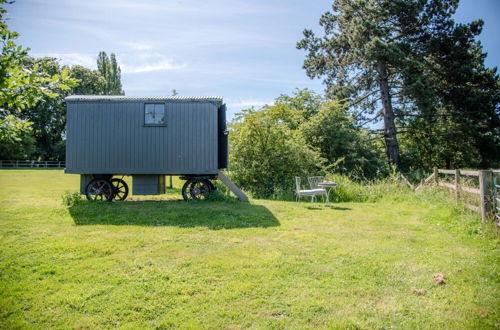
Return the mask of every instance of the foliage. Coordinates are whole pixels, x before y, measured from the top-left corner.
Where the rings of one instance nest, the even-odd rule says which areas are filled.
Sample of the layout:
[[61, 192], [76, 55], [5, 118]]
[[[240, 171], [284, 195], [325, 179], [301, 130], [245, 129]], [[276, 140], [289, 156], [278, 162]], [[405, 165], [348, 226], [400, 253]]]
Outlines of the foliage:
[[123, 95], [124, 91], [122, 90], [121, 79], [121, 70], [117, 63], [116, 56], [112, 52], [109, 58], [105, 51], [100, 51], [97, 60], [97, 64], [98, 72], [103, 76], [105, 81], [104, 95]]
[[10, 136], [17, 136], [6, 141], [1, 139], [0, 156], [4, 159], [23, 159], [34, 158], [48, 160], [59, 160], [64, 158], [65, 154], [64, 134], [66, 122], [66, 109], [64, 101], [64, 97], [71, 94], [122, 94], [120, 78], [120, 71], [113, 53], [110, 58], [102, 51], [98, 60], [98, 66], [105, 74], [79, 66], [68, 67], [60, 65], [57, 59], [48, 57], [42, 58], [33, 58], [28, 55], [28, 50], [13, 43], [19, 34], [9, 31], [4, 16], [6, 12], [5, 8], [0, 8], [0, 24], [3, 47], [0, 70], [0, 109], [3, 108], [2, 117], [8, 115], [8, 118], [3, 118], [0, 127], [0, 139]]
[[[30, 132], [31, 128], [35, 128], [38, 123], [32, 123], [30, 117], [27, 113], [30, 108], [37, 107], [42, 100], [55, 98], [65, 91], [76, 85], [76, 80], [70, 77], [69, 70], [65, 68], [55, 71], [50, 66], [50, 62], [43, 59], [35, 60], [28, 56], [28, 49], [16, 45], [14, 41], [18, 36], [17, 32], [9, 31], [5, 18], [6, 10], [0, 6], [0, 34], [2, 42], [2, 55], [0, 59], [0, 109], [6, 110], [0, 113], [1, 118], [0, 133], [0, 154], [1, 158], [26, 158], [31, 156], [34, 151], [33, 145], [34, 139]], [[5, 1], [0, 1], [1, 6]]]
[[331, 101], [322, 105], [319, 111], [302, 124], [301, 129], [309, 145], [319, 150], [322, 157], [326, 159], [331, 168], [340, 173], [345, 174], [362, 179], [366, 178], [371, 179], [387, 173], [388, 169], [380, 146], [375, 143], [373, 138], [366, 130], [356, 127], [355, 122], [351, 115], [347, 111], [346, 107], [342, 102], [336, 101]]
[[404, 122], [406, 132], [405, 141], [413, 162], [418, 164], [420, 168], [443, 167], [451, 168], [468, 167], [483, 168], [500, 166], [500, 81], [496, 69], [489, 69], [484, 66], [484, 54], [480, 43], [474, 38], [481, 33], [483, 21], [476, 21], [469, 24], [459, 24], [439, 33], [430, 41], [426, 55], [425, 68], [431, 78], [427, 82], [432, 88], [437, 105], [434, 111], [424, 111], [418, 116], [408, 116]]
[[2, 45], [2, 55], [0, 59], [0, 108], [9, 109], [20, 111], [28, 107], [36, 105], [43, 96], [52, 97], [58, 96], [54, 89], [65, 90], [70, 89], [76, 82], [70, 77], [67, 68], [56, 74], [51, 74], [46, 72], [40, 67], [40, 63], [35, 63], [32, 65], [26, 61], [28, 57], [27, 53], [29, 49], [27, 49], [15, 44], [14, 40], [18, 38], [18, 33], [9, 30], [5, 20], [6, 9], [0, 7], [0, 33]]
[[64, 206], [71, 207], [78, 203], [78, 202], [82, 201], [82, 195], [77, 191], [65, 191], [61, 198], [62, 198], [62, 203]]
[[[455, 0], [400, 0], [366, 0], [360, 1], [334, 0], [331, 11], [321, 17], [320, 23], [324, 29], [324, 37], [318, 37], [310, 30], [305, 30], [303, 39], [296, 46], [307, 51], [304, 67], [311, 78], [323, 77], [329, 97], [345, 98], [359, 125], [364, 125], [384, 117], [384, 137], [389, 161], [399, 165], [399, 141], [402, 141], [403, 169], [428, 169], [435, 165], [448, 167], [467, 166], [491, 167], [499, 161], [499, 80], [495, 69], [487, 69], [484, 65], [485, 55], [479, 42], [474, 39], [481, 33], [482, 21], [465, 24], [456, 24], [451, 18], [459, 3]], [[393, 124], [398, 124], [402, 138]]]
[[207, 195], [206, 199], [201, 201], [202, 202], [211, 202], [215, 201], [222, 202], [237, 202], [240, 200], [235, 196], [233, 195], [225, 185], [218, 183], [220, 182], [214, 181], [216, 182], [213, 182], [216, 189], [212, 191]]
[[71, 89], [71, 94], [82, 95], [102, 95], [106, 93], [106, 80], [104, 76], [98, 71], [89, 69], [79, 65], [70, 66], [71, 76], [78, 81], [78, 85]]
[[[171, 328], [181, 325], [190, 328], [333, 328], [376, 329], [380, 328], [495, 329], [500, 318], [499, 256], [498, 238], [472, 213], [461, 209], [438, 192], [424, 191], [418, 194], [396, 191], [373, 203], [335, 203], [328, 208], [321, 204], [253, 200], [249, 203], [230, 203], [222, 202], [188, 203], [179, 200], [179, 192], [162, 196], [164, 202], [150, 202], [151, 196], [134, 197], [135, 201], [120, 203], [94, 203], [83, 201], [69, 208], [60, 204], [60, 196], [65, 190], [79, 187], [78, 177], [55, 170], [1, 170], [0, 175], [0, 196], [2, 251], [0, 261], [0, 322], [4, 328]], [[435, 287], [432, 275], [443, 273], [448, 284]], [[424, 288], [428, 291], [423, 297], [410, 292], [411, 287]], [[179, 189], [183, 183], [174, 180], [175, 189]]]
[[271, 197], [277, 189], [292, 189], [294, 176], [299, 176], [317, 172], [321, 167], [324, 161], [316, 150], [309, 147], [300, 131], [289, 127], [298, 127], [303, 118], [301, 112], [294, 110], [287, 104], [278, 104], [274, 106], [266, 106], [261, 110], [245, 110], [237, 115], [231, 124], [229, 137], [230, 145], [230, 163], [231, 175], [235, 182], [243, 188], [252, 193], [257, 197]]
[[313, 115], [317, 113], [320, 108], [325, 101], [325, 98], [321, 95], [316, 94], [315, 92], [308, 89], [297, 89], [290, 95], [282, 94], [275, 99], [275, 104], [285, 104], [290, 106], [294, 110], [301, 111], [303, 115], [304, 119], [308, 119]]
[[22, 120], [11, 114], [6, 113], [6, 111], [0, 111], [0, 159], [24, 159], [34, 152], [34, 140], [30, 134], [30, 128], [32, 123], [25, 120]]

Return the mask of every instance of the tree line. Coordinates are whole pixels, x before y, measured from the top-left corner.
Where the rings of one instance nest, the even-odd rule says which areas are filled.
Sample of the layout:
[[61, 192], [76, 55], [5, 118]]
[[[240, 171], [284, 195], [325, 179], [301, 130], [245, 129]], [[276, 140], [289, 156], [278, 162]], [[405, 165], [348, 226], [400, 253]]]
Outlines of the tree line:
[[[247, 109], [236, 115], [230, 126], [230, 166], [233, 177], [238, 184], [259, 196], [268, 197], [291, 188], [292, 176], [318, 173], [339, 172], [360, 180], [384, 176], [395, 170], [415, 176], [436, 166], [443, 168], [500, 168], [500, 141], [499, 78], [496, 68], [489, 68], [484, 65], [485, 54], [477, 38], [484, 26], [481, 20], [459, 25], [452, 18], [458, 6], [457, 0], [334, 0], [331, 9], [320, 18], [323, 31], [319, 36], [307, 28], [296, 47], [306, 52], [303, 68], [309, 77], [323, 80], [325, 87], [324, 96], [305, 89], [298, 89], [291, 95], [279, 95], [273, 104], [257, 109]], [[0, 158], [64, 160], [65, 107], [64, 96], [71, 94], [123, 94], [120, 78], [121, 72], [114, 54], [98, 53], [96, 71], [80, 66], [62, 66], [55, 58], [33, 58], [28, 55], [28, 49], [15, 44], [17, 33], [9, 30], [5, 20], [5, 9], [0, 8], [0, 24], [2, 43], [0, 74]]]

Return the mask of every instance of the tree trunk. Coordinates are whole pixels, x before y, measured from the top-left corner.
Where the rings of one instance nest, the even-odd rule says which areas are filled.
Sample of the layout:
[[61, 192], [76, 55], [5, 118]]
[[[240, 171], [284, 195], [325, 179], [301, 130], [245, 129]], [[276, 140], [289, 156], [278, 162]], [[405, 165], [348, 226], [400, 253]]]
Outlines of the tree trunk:
[[395, 124], [395, 118], [391, 100], [389, 89], [387, 69], [385, 63], [379, 60], [377, 68], [379, 76], [379, 82], [384, 120], [384, 138], [386, 147], [386, 151], [389, 162], [394, 165], [399, 166], [400, 161], [399, 148], [397, 137], [397, 132]]

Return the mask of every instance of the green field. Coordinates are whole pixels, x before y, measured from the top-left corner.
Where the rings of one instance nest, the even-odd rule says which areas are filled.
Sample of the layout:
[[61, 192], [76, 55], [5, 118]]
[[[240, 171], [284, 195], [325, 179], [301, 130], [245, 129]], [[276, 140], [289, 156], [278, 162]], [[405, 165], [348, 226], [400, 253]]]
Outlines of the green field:
[[[68, 208], [60, 200], [65, 190], [78, 190], [79, 178], [56, 170], [1, 170], [0, 178], [0, 328], [171, 328], [418, 328], [500, 328], [499, 244], [496, 234], [480, 225], [478, 217], [451, 205], [437, 192], [427, 192], [417, 195], [410, 192], [387, 197], [375, 203], [337, 203], [328, 208], [319, 204], [253, 200], [249, 203], [233, 202], [181, 202], [178, 188], [161, 202], [141, 198], [119, 203], [100, 203], [80, 202]], [[435, 287], [433, 277], [437, 273], [445, 274], [446, 284]], [[426, 289], [424, 296], [412, 292], [412, 287]]]

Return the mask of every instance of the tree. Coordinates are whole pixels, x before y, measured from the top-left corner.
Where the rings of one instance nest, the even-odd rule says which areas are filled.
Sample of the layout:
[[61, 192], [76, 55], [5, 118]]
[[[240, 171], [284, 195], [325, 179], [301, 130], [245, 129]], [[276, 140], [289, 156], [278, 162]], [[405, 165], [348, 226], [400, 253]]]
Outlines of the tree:
[[26, 159], [34, 152], [35, 142], [31, 135], [30, 136], [31, 130], [30, 129], [31, 123], [25, 120], [22, 120], [11, 114], [6, 113], [6, 111], [0, 111], [0, 159]]
[[388, 173], [388, 169], [384, 159], [381, 147], [375, 143], [373, 137], [369, 134], [367, 130], [357, 127], [354, 120], [347, 110], [345, 105], [341, 102], [337, 101], [332, 101], [323, 104], [318, 112], [302, 124], [300, 128], [310, 146], [319, 150], [322, 157], [326, 159], [328, 164], [337, 172], [361, 179], [367, 178], [371, 179], [382, 173]]
[[305, 176], [319, 171], [324, 161], [316, 150], [310, 148], [299, 130], [290, 129], [290, 124], [294, 124], [301, 114], [287, 105], [282, 105], [266, 106], [260, 110], [245, 110], [238, 114], [230, 125], [230, 164], [231, 174], [234, 181], [244, 189], [253, 193], [255, 197], [264, 198], [275, 196], [281, 192], [292, 192], [293, 176]]
[[[32, 150], [33, 139], [28, 136], [33, 125], [26, 117], [26, 109], [36, 106], [43, 98], [54, 98], [58, 96], [58, 92], [68, 90], [77, 83], [70, 75], [68, 69], [63, 69], [56, 73], [46, 70], [45, 62], [34, 62], [28, 55], [29, 49], [16, 45], [14, 41], [19, 35], [15, 32], [9, 31], [5, 18], [6, 10], [0, 6], [0, 33], [2, 45], [2, 55], [0, 60], [0, 141], [2, 158], [30, 157]], [[1, 5], [4, 1], [0, 0]]]
[[122, 90], [121, 77], [121, 70], [117, 63], [116, 56], [112, 52], [109, 58], [105, 51], [101, 51], [98, 55], [97, 62], [97, 67], [100, 74], [105, 78], [106, 84], [105, 91], [104, 95], [123, 95], [124, 91]]
[[414, 149], [419, 150], [419, 156], [426, 160], [432, 160], [425, 167], [435, 166], [451, 168], [466, 167], [498, 167], [500, 163], [500, 112], [499, 106], [500, 96], [499, 79], [496, 68], [490, 70], [484, 66], [484, 59], [487, 55], [483, 53], [481, 44], [474, 38], [481, 33], [483, 22], [479, 20], [468, 24], [451, 25], [434, 34], [426, 46], [424, 68], [428, 84], [434, 94], [436, 106], [432, 111], [421, 111], [418, 116], [408, 116], [403, 123], [409, 136], [419, 136], [419, 146], [413, 144]]
[[[423, 167], [433, 163], [480, 165], [492, 164], [492, 157], [498, 159], [498, 99], [498, 78], [496, 71], [484, 68], [484, 56], [479, 43], [474, 38], [479, 34], [482, 23], [456, 24], [451, 17], [459, 4], [457, 0], [334, 0], [333, 11], [323, 15], [320, 22], [326, 32], [323, 38], [316, 37], [311, 30], [304, 30], [304, 37], [296, 46], [308, 52], [303, 66], [311, 78], [323, 77], [330, 97], [345, 98], [360, 125], [375, 121], [382, 115], [384, 122], [383, 135], [389, 162], [399, 166], [399, 140], [397, 125], [405, 140], [404, 145], [412, 149], [405, 151], [405, 164], [419, 162]], [[426, 159], [410, 161], [407, 156], [417, 154]], [[479, 159], [490, 160], [475, 162], [473, 158], [480, 155]], [[445, 145], [436, 147], [438, 141]], [[457, 158], [450, 156], [456, 151]], [[462, 150], [456, 149], [462, 143]]]
[[89, 69], [79, 65], [75, 65], [70, 68], [70, 73], [72, 77], [78, 81], [78, 85], [71, 89], [71, 94], [86, 95], [102, 95], [106, 93], [106, 82], [105, 77], [101, 75], [99, 71]]
[[364, 120], [366, 114], [373, 114], [377, 106], [381, 105], [384, 126], [383, 133], [389, 162], [398, 166], [400, 161], [394, 102], [404, 82], [404, 74], [410, 72], [416, 82], [423, 77], [418, 69], [418, 62], [413, 55], [415, 50], [421, 49], [433, 31], [449, 23], [447, 20], [456, 8], [456, 0], [362, 0], [358, 1], [344, 0], [335, 0], [332, 7], [333, 11], [325, 13], [319, 21], [325, 31], [325, 37], [317, 38], [311, 30], [304, 30], [304, 39], [298, 42], [297, 47], [309, 51], [303, 66], [311, 78], [325, 76], [329, 94], [341, 98], [346, 98], [351, 102], [351, 106], [359, 111], [358, 119]]
[[277, 99], [276, 97], [275, 103], [284, 104], [288, 104], [293, 110], [297, 110], [302, 111], [305, 118], [306, 119], [317, 113], [320, 108], [325, 100], [323, 96], [316, 93], [306, 88], [304, 89], [296, 89], [291, 95], [281, 94]]

